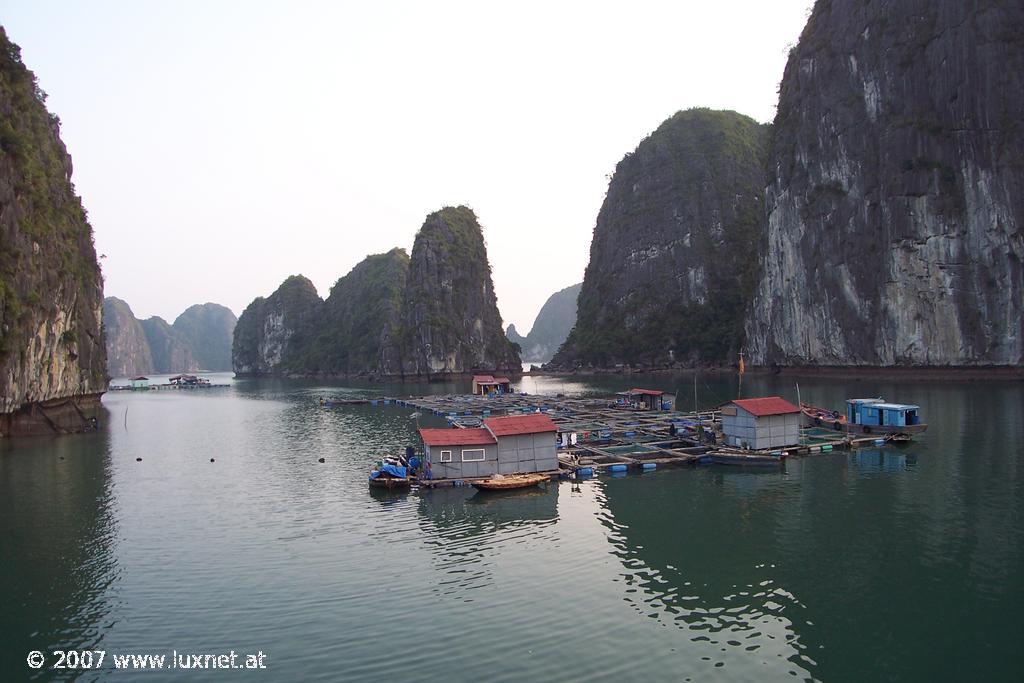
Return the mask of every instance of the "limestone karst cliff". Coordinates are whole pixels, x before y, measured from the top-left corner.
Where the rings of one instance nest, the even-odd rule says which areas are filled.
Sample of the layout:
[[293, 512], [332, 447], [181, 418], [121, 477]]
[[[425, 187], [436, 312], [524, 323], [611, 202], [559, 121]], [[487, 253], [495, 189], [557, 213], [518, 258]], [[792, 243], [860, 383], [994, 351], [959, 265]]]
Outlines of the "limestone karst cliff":
[[335, 375], [383, 377], [418, 377], [461, 374], [477, 370], [520, 372], [519, 354], [502, 333], [482, 232], [473, 212], [466, 207], [448, 208], [431, 214], [417, 235], [411, 257], [401, 248], [368, 257], [335, 283], [326, 301], [321, 300], [311, 282], [300, 275], [289, 278], [269, 299], [257, 298], [241, 316], [236, 327], [233, 348], [234, 370], [241, 375]]
[[428, 216], [415, 238], [403, 300], [402, 323], [402, 375], [421, 376], [429, 374], [459, 374], [479, 370], [521, 372], [521, 361], [513, 345], [504, 335], [495, 297], [483, 234], [475, 213], [466, 206], [445, 208]]
[[1020, 365], [1024, 356], [1024, 2], [907, 0], [899, 2], [833, 2], [819, 0], [787, 65], [781, 87], [770, 160], [762, 275], [746, 329], [752, 363], [798, 365]]
[[401, 353], [398, 344], [402, 298], [409, 266], [409, 256], [404, 250], [396, 248], [384, 254], [370, 255], [334, 284], [323, 306], [323, 312], [317, 334], [313, 340], [314, 347], [307, 356], [306, 367], [310, 373], [334, 375], [393, 375], [401, 373]]
[[563, 343], [576, 322], [577, 301], [582, 284], [580, 283], [561, 290], [551, 295], [541, 308], [529, 333], [524, 337], [510, 324], [506, 330], [506, 335], [511, 341], [520, 345], [522, 358], [524, 362], [547, 363]]
[[247, 307], [239, 318], [233, 335], [232, 359], [234, 371], [240, 375], [280, 375], [308, 373], [306, 358], [311, 342], [316, 338], [318, 325], [323, 305], [315, 287], [309, 279], [299, 274], [287, 278], [276, 291], [267, 298], [259, 297]]
[[738, 350], [742, 342], [743, 318], [756, 282], [757, 254], [763, 203], [764, 172], [768, 127], [735, 112], [693, 109], [674, 114], [618, 164], [596, 222], [587, 269], [579, 297], [575, 327], [552, 361], [554, 367], [607, 366], [622, 363], [659, 365], [721, 362]]
[[[231, 349], [234, 328], [237, 323], [236, 315], [228, 308], [219, 304], [209, 302], [190, 306], [174, 320], [172, 327], [189, 345], [196, 362], [195, 370], [218, 371], [228, 371], [232, 369], [231, 358]], [[174, 365], [170, 365], [165, 372], [178, 372]]]
[[113, 378], [136, 376], [156, 372], [149, 341], [141, 323], [136, 318], [129, 305], [123, 300], [113, 297], [106, 297], [103, 301], [103, 324], [109, 375]]
[[0, 27], [0, 255], [0, 434], [49, 433], [87, 428], [98, 413], [99, 397], [107, 387], [105, 347], [102, 335], [102, 278], [86, 213], [71, 181], [72, 162], [59, 135], [60, 121], [46, 110], [45, 96], [32, 73], [21, 62], [20, 51]]
[[121, 378], [152, 373], [170, 373], [231, 370], [231, 348], [236, 318], [231, 310], [218, 304], [208, 303], [190, 306], [170, 324], [158, 316], [137, 320], [128, 304], [114, 297], [106, 297], [103, 307], [103, 323], [107, 349], [108, 371], [112, 378]]

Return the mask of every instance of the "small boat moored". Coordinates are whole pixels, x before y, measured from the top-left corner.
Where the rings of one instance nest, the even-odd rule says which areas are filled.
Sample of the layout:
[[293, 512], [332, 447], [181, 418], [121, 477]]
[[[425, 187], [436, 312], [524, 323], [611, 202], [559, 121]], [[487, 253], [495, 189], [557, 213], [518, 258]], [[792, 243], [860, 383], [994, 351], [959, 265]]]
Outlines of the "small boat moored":
[[369, 486], [375, 488], [386, 488], [390, 489], [399, 488], [407, 488], [411, 486], [412, 480], [409, 476], [408, 467], [389, 464], [382, 464], [381, 466], [371, 471], [368, 478]]
[[525, 488], [535, 486], [549, 479], [546, 475], [533, 473], [529, 474], [497, 475], [484, 479], [471, 480], [469, 483], [476, 488], [480, 490], [491, 491], [507, 490]]
[[785, 452], [775, 454], [750, 452], [734, 450], [720, 450], [708, 452], [711, 464], [756, 467], [779, 467], [783, 465], [786, 458]]
[[847, 412], [844, 416], [838, 412], [803, 403], [800, 410], [812, 425], [819, 427], [849, 434], [910, 435], [923, 433], [928, 425], [920, 421], [920, 407], [916, 405], [888, 403], [880, 398], [847, 399]]

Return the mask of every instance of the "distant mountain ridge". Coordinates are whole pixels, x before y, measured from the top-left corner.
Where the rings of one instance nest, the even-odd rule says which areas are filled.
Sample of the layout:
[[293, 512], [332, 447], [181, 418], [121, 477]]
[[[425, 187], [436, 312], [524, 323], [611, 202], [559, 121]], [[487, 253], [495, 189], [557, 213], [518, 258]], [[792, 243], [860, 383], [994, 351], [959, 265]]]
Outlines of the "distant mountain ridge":
[[170, 324], [158, 316], [138, 321], [127, 303], [115, 297], [106, 297], [103, 302], [103, 315], [108, 361], [108, 374], [112, 377], [125, 377], [143, 374], [230, 370], [231, 342], [237, 320], [233, 312], [221, 305], [213, 303], [200, 304], [189, 307]]
[[576, 323], [577, 311], [577, 301], [583, 283], [578, 283], [552, 294], [539, 311], [532, 328], [525, 337], [519, 334], [514, 325], [510, 324], [505, 332], [509, 340], [520, 345], [523, 362], [540, 363], [548, 362], [563, 343]]

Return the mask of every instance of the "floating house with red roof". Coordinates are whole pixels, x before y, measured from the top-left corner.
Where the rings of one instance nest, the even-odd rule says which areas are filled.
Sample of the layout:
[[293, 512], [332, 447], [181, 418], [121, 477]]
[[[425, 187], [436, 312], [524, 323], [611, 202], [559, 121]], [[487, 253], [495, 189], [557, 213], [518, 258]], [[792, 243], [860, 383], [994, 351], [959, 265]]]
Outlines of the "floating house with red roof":
[[723, 435], [725, 443], [731, 446], [754, 450], [766, 450], [799, 445], [801, 412], [798, 407], [780, 397], [769, 397], [733, 400], [721, 409]]
[[660, 390], [640, 388], [634, 388], [625, 392], [619, 392], [618, 395], [623, 396], [630, 406], [634, 406], [638, 409], [649, 410], [661, 410], [665, 408], [664, 403], [664, 398], [665, 392]]
[[475, 395], [500, 394], [511, 393], [511, 382], [509, 378], [505, 377], [498, 377], [490, 375], [474, 375], [472, 382], [472, 393]]
[[558, 470], [556, 443], [557, 425], [544, 413], [503, 417], [484, 418], [483, 427], [470, 429], [419, 429], [424, 446], [424, 475], [433, 480], [461, 480], [511, 474], [538, 472], [554, 472]]

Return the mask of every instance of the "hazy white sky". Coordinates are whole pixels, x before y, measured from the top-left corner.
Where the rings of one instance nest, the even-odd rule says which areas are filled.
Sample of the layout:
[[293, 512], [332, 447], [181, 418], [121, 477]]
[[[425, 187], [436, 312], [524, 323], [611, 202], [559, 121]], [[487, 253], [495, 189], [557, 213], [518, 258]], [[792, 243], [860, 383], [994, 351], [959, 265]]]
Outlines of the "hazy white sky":
[[218, 301], [239, 314], [254, 297], [271, 293], [289, 274], [306, 274], [326, 297], [331, 284], [367, 255], [400, 246], [409, 251], [426, 214], [448, 204], [473, 206], [485, 230], [500, 312], [525, 335], [548, 295], [582, 279], [596, 217], [615, 164], [659, 124], [678, 110], [698, 106], [736, 110], [766, 123], [772, 119], [788, 46], [796, 42], [812, 0], [717, 0], [661, 2], [351, 2], [85, 1], [1, 0], [0, 21], [49, 96], [48, 106], [63, 119], [62, 136], [74, 160], [74, 182], [90, 215], [109, 294], [128, 300], [137, 316], [173, 318], [191, 303]]

